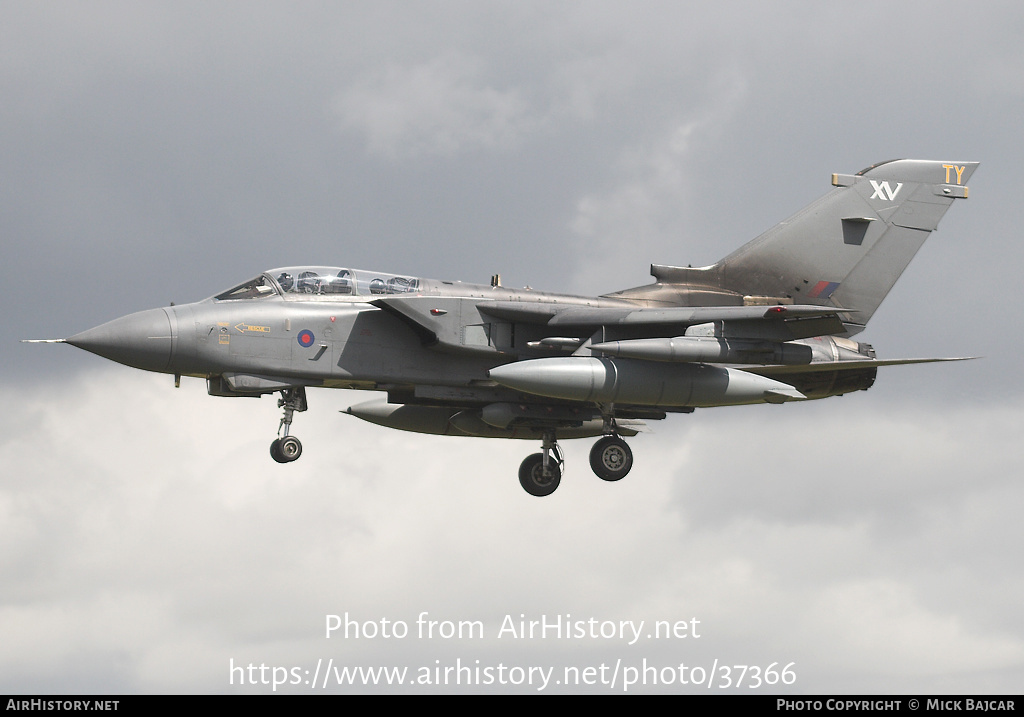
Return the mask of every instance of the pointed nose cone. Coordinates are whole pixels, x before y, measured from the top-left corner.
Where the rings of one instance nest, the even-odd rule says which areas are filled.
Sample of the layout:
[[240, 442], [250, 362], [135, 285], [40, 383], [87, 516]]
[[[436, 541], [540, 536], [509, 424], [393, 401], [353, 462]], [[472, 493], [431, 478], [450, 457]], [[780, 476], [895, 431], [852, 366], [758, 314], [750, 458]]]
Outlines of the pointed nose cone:
[[67, 343], [114, 361], [137, 368], [158, 372], [167, 370], [171, 362], [174, 337], [168, 312], [163, 309], [152, 309], [124, 316], [66, 339]]

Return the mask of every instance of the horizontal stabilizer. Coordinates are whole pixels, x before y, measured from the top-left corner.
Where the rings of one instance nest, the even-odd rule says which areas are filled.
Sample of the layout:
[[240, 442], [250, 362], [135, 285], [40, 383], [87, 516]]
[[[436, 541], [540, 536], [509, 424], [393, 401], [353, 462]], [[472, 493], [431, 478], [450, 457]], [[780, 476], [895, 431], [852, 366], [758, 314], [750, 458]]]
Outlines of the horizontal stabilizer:
[[742, 370], [760, 375], [769, 376], [791, 373], [800, 373], [854, 370], [884, 366], [906, 365], [928, 363], [973, 360], [981, 357], [950, 357], [948, 358], [919, 358], [829, 362], [824, 362], [802, 365], [783, 365], [745, 366], [737, 367]]

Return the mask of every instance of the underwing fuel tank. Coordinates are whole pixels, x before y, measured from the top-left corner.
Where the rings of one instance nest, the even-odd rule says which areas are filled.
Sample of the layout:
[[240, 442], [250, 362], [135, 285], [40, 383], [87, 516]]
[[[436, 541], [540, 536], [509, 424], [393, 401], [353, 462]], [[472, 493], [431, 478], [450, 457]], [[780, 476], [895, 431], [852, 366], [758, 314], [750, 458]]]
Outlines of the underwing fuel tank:
[[556, 357], [521, 361], [500, 366], [489, 371], [490, 377], [501, 385], [528, 393], [561, 399], [603, 403], [619, 403], [635, 405], [704, 407], [768, 402], [772, 403], [804, 399], [804, 395], [791, 386], [770, 378], [730, 368], [691, 363], [677, 364], [621, 359], [582, 357]]

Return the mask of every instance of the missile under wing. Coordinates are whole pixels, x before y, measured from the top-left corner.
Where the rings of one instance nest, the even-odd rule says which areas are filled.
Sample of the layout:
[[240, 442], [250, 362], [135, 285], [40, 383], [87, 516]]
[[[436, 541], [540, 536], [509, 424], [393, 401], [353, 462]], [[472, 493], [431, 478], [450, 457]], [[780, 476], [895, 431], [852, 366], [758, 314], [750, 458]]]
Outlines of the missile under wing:
[[946, 210], [958, 199], [965, 199], [976, 162], [897, 160], [874, 165], [856, 174], [833, 174], [831, 192], [713, 265], [701, 268], [652, 265], [653, 283], [593, 298], [502, 287], [497, 276], [486, 286], [331, 266], [275, 268], [204, 301], [138, 312], [61, 340], [117, 362], [146, 370], [205, 379], [210, 395], [246, 398], [278, 393], [283, 416], [269, 453], [280, 464], [298, 460], [303, 446], [290, 430], [295, 413], [307, 410], [307, 387], [375, 389], [387, 397], [350, 407], [346, 413], [383, 426], [430, 434], [535, 440], [543, 447], [520, 465], [520, 483], [531, 495], [545, 496], [557, 489], [563, 465], [559, 439], [598, 437], [589, 457], [594, 472], [605, 481], [618, 481], [632, 469], [633, 453], [623, 438], [637, 435], [646, 422], [707, 407], [811, 400], [870, 388], [879, 366], [944, 359], [878, 360], [871, 345], [850, 338], [861, 332]]

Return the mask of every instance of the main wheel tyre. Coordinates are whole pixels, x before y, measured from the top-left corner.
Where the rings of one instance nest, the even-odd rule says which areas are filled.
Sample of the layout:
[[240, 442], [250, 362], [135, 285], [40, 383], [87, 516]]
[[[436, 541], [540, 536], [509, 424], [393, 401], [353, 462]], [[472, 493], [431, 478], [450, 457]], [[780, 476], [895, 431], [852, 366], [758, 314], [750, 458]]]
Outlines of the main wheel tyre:
[[291, 462], [296, 460], [301, 456], [302, 450], [301, 442], [293, 436], [287, 436], [278, 440], [278, 451], [284, 459], [282, 462]]
[[529, 455], [522, 463], [519, 470], [520, 483], [526, 492], [533, 496], [541, 497], [549, 495], [556, 490], [560, 482], [561, 472], [557, 462], [553, 458], [549, 458], [549, 474], [545, 477], [543, 467], [543, 457], [541, 453]]
[[633, 459], [631, 450], [624, 440], [616, 436], [607, 436], [596, 442], [590, 453], [590, 465], [597, 476], [606, 481], [618, 481], [628, 474], [632, 466]]

